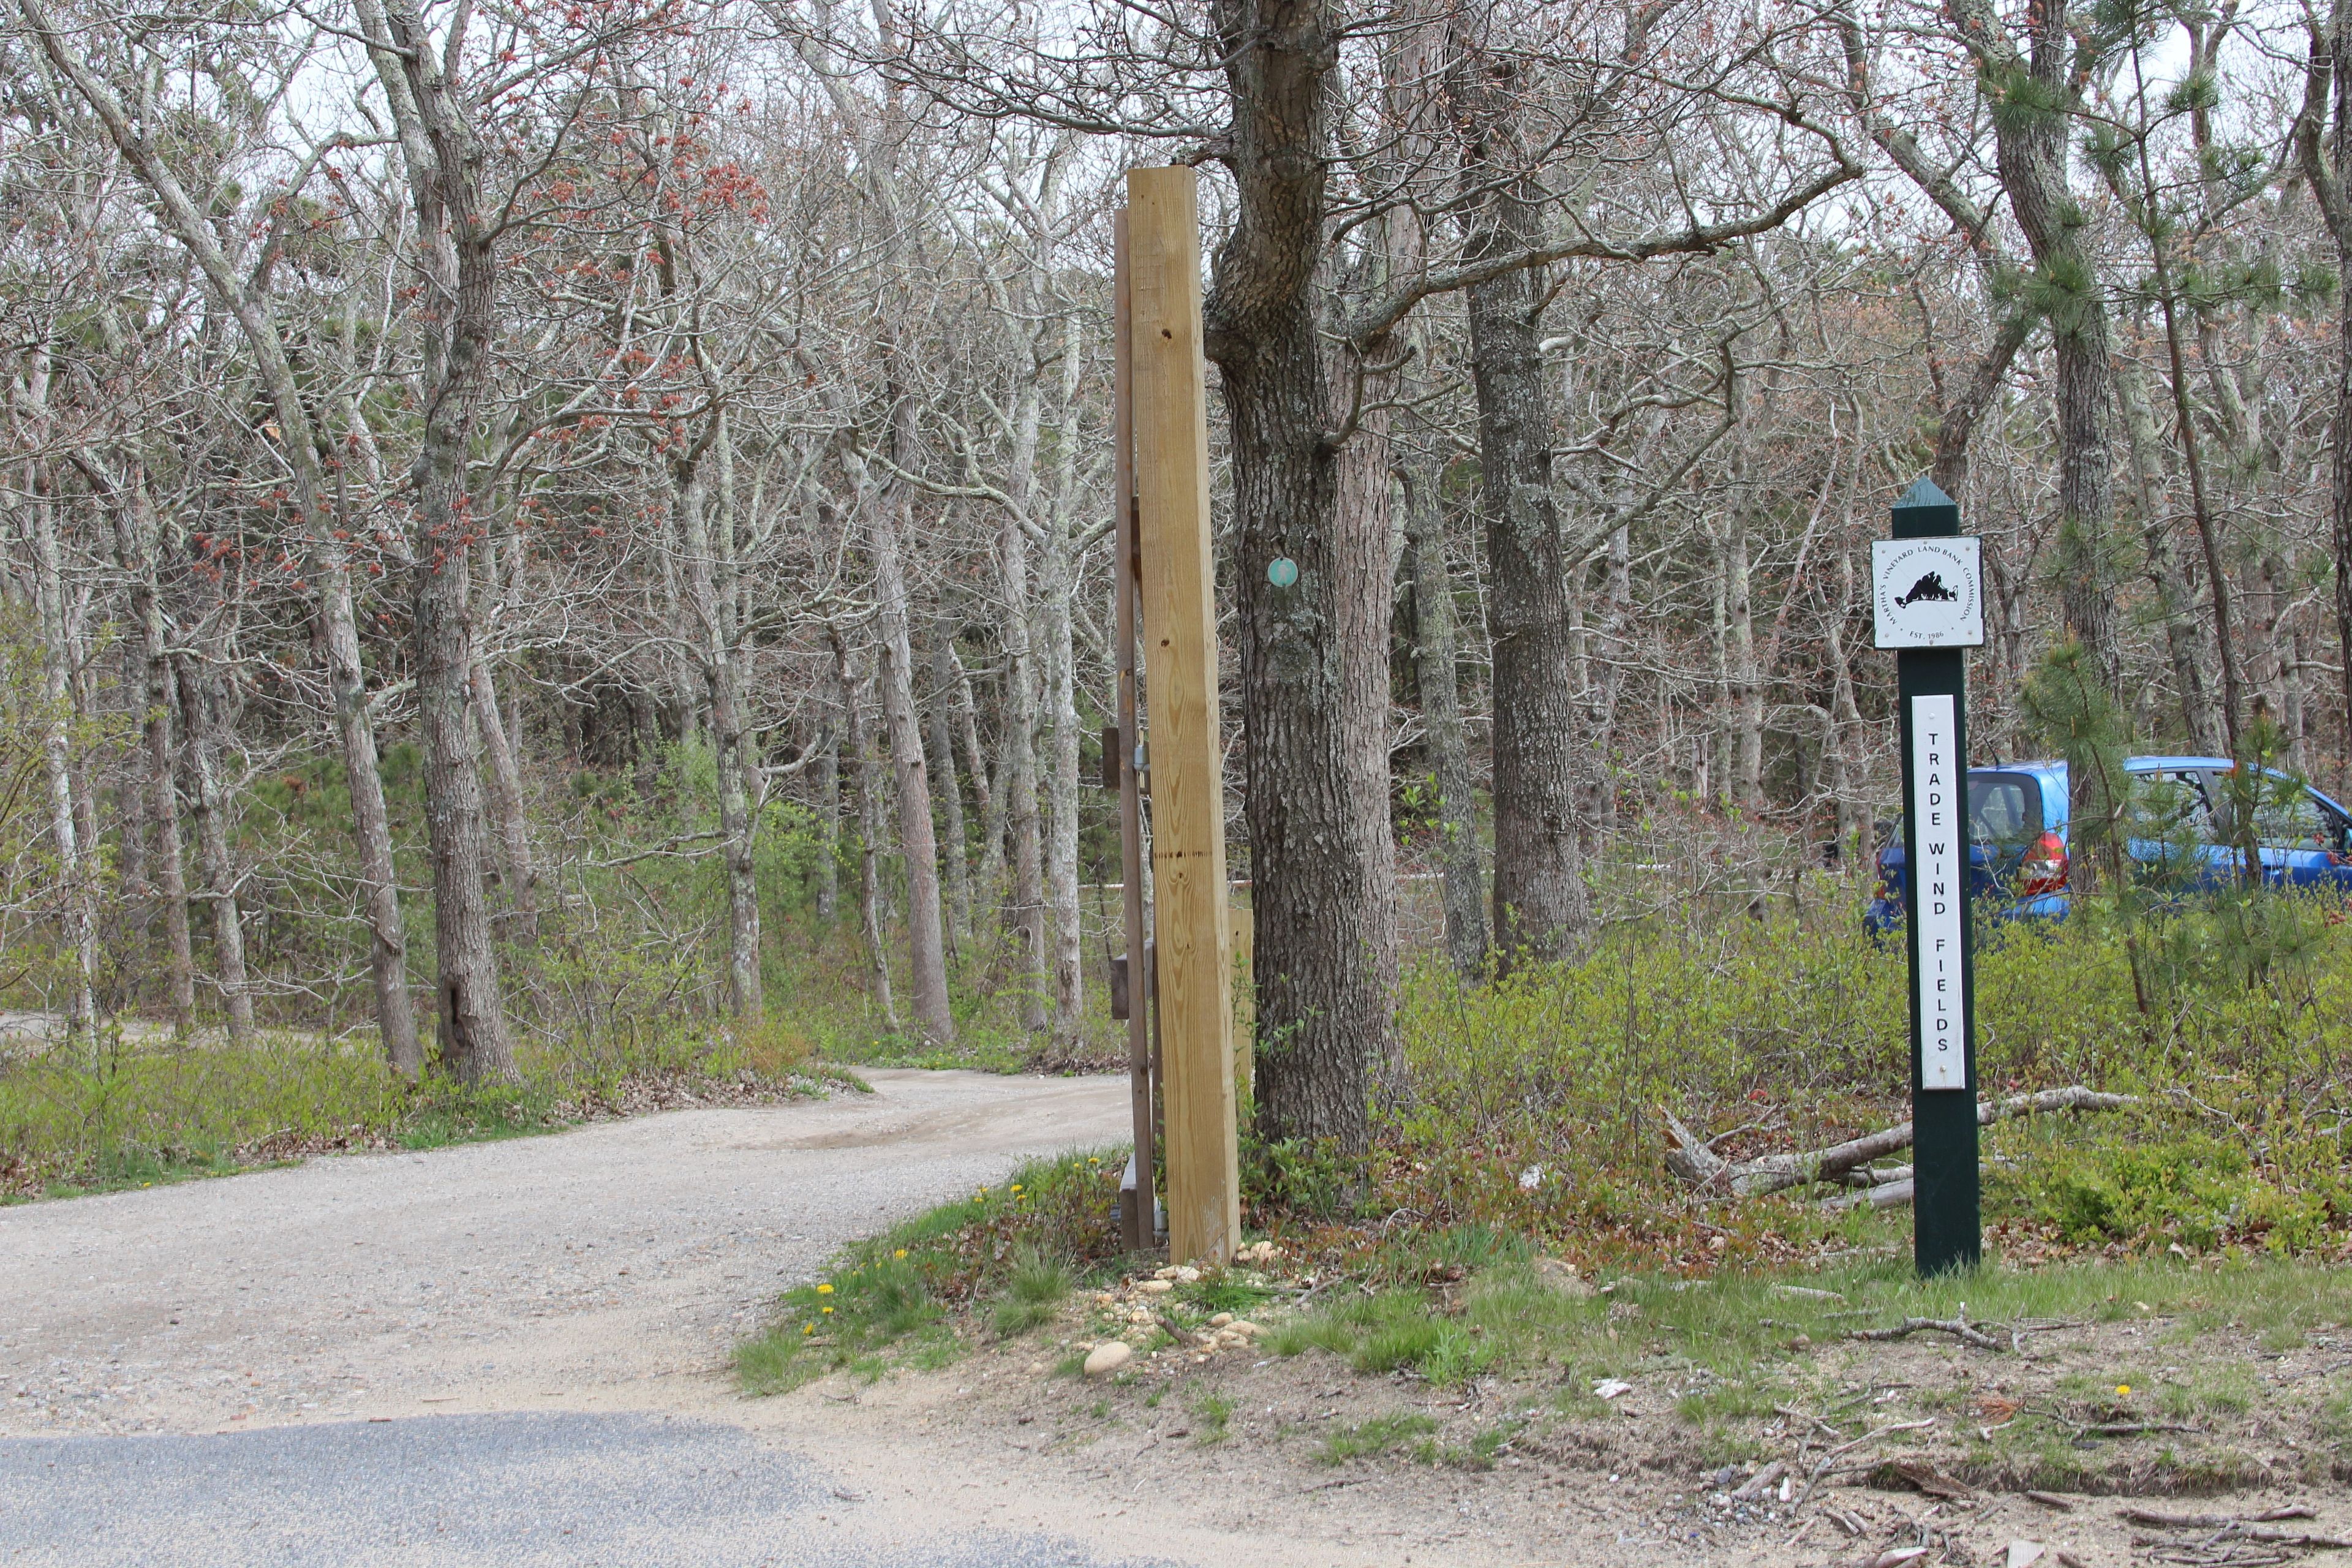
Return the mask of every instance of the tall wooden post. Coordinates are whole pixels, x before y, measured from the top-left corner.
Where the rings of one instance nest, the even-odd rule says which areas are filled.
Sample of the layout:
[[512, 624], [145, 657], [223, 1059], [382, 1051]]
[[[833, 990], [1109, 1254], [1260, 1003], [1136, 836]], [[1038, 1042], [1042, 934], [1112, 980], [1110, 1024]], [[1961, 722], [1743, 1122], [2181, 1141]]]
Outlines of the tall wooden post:
[[1158, 1001], [1162, 1056], [1170, 1256], [1176, 1262], [1228, 1262], [1239, 1237], [1236, 1110], [1233, 1066], [1229, 915], [1213, 566], [1212, 552], [1196, 174], [1188, 167], [1130, 170], [1129, 223], [1135, 470], [1150, 698], [1149, 721]]
[[1144, 1251], [1156, 1244], [1154, 1068], [1150, 1047], [1149, 931], [1142, 875], [1141, 786], [1135, 753], [1139, 734], [1136, 647], [1140, 577], [1135, 500], [1132, 324], [1128, 214], [1122, 209], [1115, 217], [1114, 354], [1115, 659], [1118, 790], [1123, 874], [1122, 914], [1125, 937], [1125, 984], [1134, 1156], [1121, 1198], [1122, 1240], [1129, 1251]]

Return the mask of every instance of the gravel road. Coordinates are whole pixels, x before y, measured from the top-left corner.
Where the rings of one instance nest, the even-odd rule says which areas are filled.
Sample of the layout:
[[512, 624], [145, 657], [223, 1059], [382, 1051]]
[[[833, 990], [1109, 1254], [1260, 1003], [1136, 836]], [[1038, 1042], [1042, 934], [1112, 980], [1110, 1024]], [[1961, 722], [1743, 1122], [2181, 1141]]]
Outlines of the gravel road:
[[877, 1564], [1094, 1563], [1103, 1560], [1047, 1532], [874, 1516], [795, 1438], [741, 1424], [725, 1356], [780, 1285], [806, 1277], [843, 1243], [1003, 1173], [1021, 1158], [1119, 1142], [1129, 1106], [1124, 1080], [1018, 1079], [908, 1070], [869, 1073], [877, 1092], [772, 1107], [678, 1110], [541, 1137], [432, 1152], [321, 1158], [290, 1169], [0, 1210], [0, 1563], [149, 1564], [670, 1563], [719, 1565], [812, 1560]]

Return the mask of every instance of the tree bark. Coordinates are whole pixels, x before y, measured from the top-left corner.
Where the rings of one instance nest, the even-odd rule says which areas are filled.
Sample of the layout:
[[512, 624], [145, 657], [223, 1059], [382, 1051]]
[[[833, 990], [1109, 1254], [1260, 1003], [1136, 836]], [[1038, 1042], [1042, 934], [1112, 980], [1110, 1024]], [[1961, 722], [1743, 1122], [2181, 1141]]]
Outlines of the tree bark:
[[[1494, 931], [1499, 969], [1559, 957], [1590, 927], [1591, 912], [1576, 808], [1578, 726], [1566, 576], [1551, 472], [1555, 410], [1539, 349], [1538, 319], [1548, 289], [1541, 270], [1518, 270], [1470, 288], [1466, 299], [1481, 452], [1482, 518], [1487, 543], [1495, 837]], [[1510, 122], [1513, 83], [1508, 67], [1485, 50], [1466, 19], [1456, 24], [1449, 79], [1456, 106], [1465, 184], [1484, 192], [1469, 219], [1464, 262], [1471, 266], [1532, 247], [1543, 237], [1537, 194], [1526, 184]]]
[[954, 1029], [946, 975], [937, 844], [919, 717], [914, 693], [909, 603], [901, 554], [900, 521], [907, 506], [902, 488], [896, 484], [868, 497], [866, 535], [875, 570], [881, 666], [878, 675], [885, 725], [897, 788], [899, 834], [908, 887], [907, 918], [915, 1019], [928, 1039], [940, 1046], [953, 1042]]
[[[1075, 509], [1082, 503], [1076, 471], [1077, 443], [1065, 436], [1054, 492], [1046, 512], [1038, 597], [1043, 625], [1043, 671], [1047, 728], [1045, 879], [1050, 930], [1049, 952], [1055, 1041], [1066, 1049], [1081, 1037], [1084, 1018], [1082, 935], [1078, 883], [1080, 735], [1076, 710], [1073, 605], [1076, 589], [1074, 548]], [[1066, 423], [1077, 419], [1082, 347], [1076, 311], [1066, 314], [1058, 407]]]
[[[1048, 1026], [1045, 991], [1046, 933], [1036, 758], [1036, 688], [1031, 641], [1031, 595], [1027, 541], [1017, 509], [1004, 509], [999, 541], [999, 569], [1006, 603], [1002, 626], [1007, 668], [1003, 687], [1003, 795], [1012, 846], [1013, 895], [1010, 909], [1012, 930], [1024, 967], [1017, 984], [1021, 1027], [1033, 1034]], [[1034, 450], [1034, 405], [1027, 445]], [[1016, 477], [1027, 467], [1016, 462]]]
[[2172, 548], [2164, 471], [2158, 452], [2158, 437], [2142, 375], [2136, 365], [2120, 366], [2116, 378], [2141, 514], [2145, 572], [2173, 671], [2189, 744], [2198, 752], [2212, 754], [2223, 746], [2207, 688], [2195, 608]]
[[[2302, 168], [2334, 241], [2339, 279], [2352, 277], [2352, 0], [2333, 0], [2325, 20], [2311, 22], [2304, 106], [2295, 124], [2295, 142]], [[2338, 639], [2345, 766], [2352, 776], [2352, 288], [2339, 288], [2335, 385], [2329, 440], [2331, 466], [2330, 521], [2334, 559], [2333, 605]]]
[[[78, 708], [71, 679], [80, 660], [67, 614], [63, 567], [57, 530], [53, 473], [47, 462], [36, 458], [25, 463], [25, 510], [33, 569], [36, 619], [41, 646], [42, 746], [50, 805], [50, 826], [59, 868], [62, 944], [71, 959], [67, 1024], [72, 1037], [94, 1044], [96, 1022], [97, 916], [94, 856], [97, 846], [84, 821], [74, 765]], [[48, 385], [48, 355], [36, 348], [25, 395], [37, 421], [45, 424]]]
[[832, 633], [839, 684], [845, 695], [844, 742], [851, 761], [853, 785], [858, 795], [860, 839], [859, 914], [872, 981], [872, 996], [880, 1007], [887, 1028], [895, 1034], [901, 1026], [895, 1002], [883, 924], [879, 854], [885, 829], [885, 805], [881, 797], [881, 770], [875, 763], [864, 715], [871, 698], [871, 678], [854, 664], [838, 630]]
[[482, 785], [468, 726], [476, 661], [467, 563], [480, 526], [470, 511], [468, 451], [496, 331], [497, 232], [481, 203], [483, 148], [452, 83], [442, 74], [439, 51], [411, 0], [362, 0], [361, 16], [400, 137], [415, 217], [418, 258], [434, 305], [425, 330], [423, 431], [411, 475], [416, 497], [411, 577], [415, 671], [435, 897], [440, 1055], [443, 1064], [464, 1082], [504, 1081], [515, 1074], [484, 883], [488, 854]]
[[[192, 815], [205, 890], [199, 896], [212, 907], [216, 976], [232, 1043], [241, 1046], [250, 1042], [254, 1020], [236, 870], [227, 836], [228, 809], [218, 781], [218, 760], [223, 743], [216, 674], [184, 659], [177, 664], [182, 711], [188, 731], [186, 759], [192, 784]], [[217, 656], [216, 645], [206, 653]]]
[[[1342, 628], [1364, 623], [1363, 596], [1386, 591], [1387, 544], [1340, 511], [1335, 448], [1324, 425], [1334, 402], [1316, 302], [1327, 200], [1329, 92], [1338, 41], [1318, 0], [1214, 0], [1211, 7], [1234, 108], [1228, 161], [1236, 183], [1236, 222], [1216, 255], [1213, 289], [1205, 310], [1207, 354], [1219, 365], [1230, 424], [1246, 798], [1253, 896], [1258, 1123], [1266, 1138], [1328, 1139], [1346, 1150], [1367, 1146], [1370, 1069], [1391, 1058], [1391, 998], [1381, 979], [1394, 952], [1379, 951], [1375, 910], [1388, 911], [1392, 894], [1364, 849], [1370, 834], [1387, 835], [1388, 794], [1365, 790], [1361, 691], [1349, 679], [1361, 668]], [[1279, 557], [1297, 563], [1296, 584], [1273, 587], [1267, 569]]]
[[943, 808], [945, 834], [941, 859], [945, 877], [950, 951], [958, 951], [970, 941], [971, 931], [971, 891], [968, 828], [956, 764], [950, 711], [955, 699], [952, 664], [949, 654], [953, 633], [943, 626], [933, 640], [931, 701], [926, 710], [927, 749]]
[[980, 739], [976, 697], [972, 679], [950, 644], [947, 652], [955, 674], [960, 732], [981, 821], [982, 852], [976, 874], [979, 898], [991, 900], [1001, 897], [1005, 869], [1005, 790], [992, 784], [1004, 779], [1004, 764], [1002, 755], [993, 773]]
[[1484, 970], [1487, 943], [1483, 860], [1457, 679], [1458, 653], [1453, 581], [1445, 561], [1445, 531], [1434, 469], [1406, 464], [1398, 468], [1405, 500], [1416, 625], [1415, 673], [1437, 805], [1448, 952], [1458, 973], [1469, 979]]
[[[729, 893], [730, 1002], [734, 1016], [746, 1023], [759, 1022], [764, 1012], [761, 925], [756, 880], [756, 821], [743, 764], [750, 740], [740, 698], [734, 620], [718, 584], [702, 469], [698, 460], [684, 458], [673, 463], [676, 514], [687, 568], [687, 597], [694, 624], [687, 629], [711, 716], [711, 742], [720, 822], [721, 855]], [[723, 442], [725, 415], [721, 412], [719, 439]]]
[[152, 897], [163, 916], [166, 947], [165, 988], [175, 1037], [185, 1038], [194, 1027], [194, 997], [193, 953], [174, 761], [175, 750], [172, 716], [176, 696], [167, 624], [157, 582], [159, 530], [143, 468], [133, 462], [116, 495], [117, 558], [129, 581], [130, 615], [140, 634], [139, 685], [147, 795], [153, 829]]
[[2030, 10], [2028, 54], [2021, 59], [1988, 0], [1955, 0], [1951, 10], [1993, 103], [1997, 172], [2035, 263], [2038, 300], [2050, 325], [2056, 364], [2055, 410], [2059, 438], [2058, 522], [2055, 567], [2065, 626], [2082, 642], [2109, 690], [2118, 689], [2120, 672], [2109, 566], [2110, 466], [2107, 414], [2113, 396], [2106, 306], [2085, 236], [2086, 216], [2072, 194], [2068, 174], [2070, 110], [2077, 90], [2070, 76], [2076, 47], [2065, 0], [2043, 0]]

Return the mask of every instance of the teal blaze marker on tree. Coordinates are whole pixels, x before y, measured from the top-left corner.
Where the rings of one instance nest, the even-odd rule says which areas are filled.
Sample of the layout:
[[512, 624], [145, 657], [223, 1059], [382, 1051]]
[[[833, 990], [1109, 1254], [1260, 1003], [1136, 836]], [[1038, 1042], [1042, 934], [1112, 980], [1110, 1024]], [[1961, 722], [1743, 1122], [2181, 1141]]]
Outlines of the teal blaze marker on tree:
[[1267, 582], [1276, 588], [1288, 588], [1298, 581], [1299, 569], [1296, 561], [1286, 556], [1274, 558], [1267, 567]]
[[[1935, 616], [1950, 605], [1972, 609], [1981, 602], [1978, 542], [1960, 539], [1958, 505], [1924, 476], [1892, 508], [1892, 540], [1873, 546], [1876, 646], [1896, 648], [1905, 822], [1906, 943], [1911, 978], [1915, 1262], [1921, 1277], [1975, 1267], [1981, 1258], [1980, 1181], [1973, 1007], [1973, 930], [1969, 916], [1965, 648], [1982, 644], [1980, 616]], [[1905, 542], [1952, 539], [1959, 546], [1940, 556], [1933, 583], [1922, 592], [1920, 563]]]

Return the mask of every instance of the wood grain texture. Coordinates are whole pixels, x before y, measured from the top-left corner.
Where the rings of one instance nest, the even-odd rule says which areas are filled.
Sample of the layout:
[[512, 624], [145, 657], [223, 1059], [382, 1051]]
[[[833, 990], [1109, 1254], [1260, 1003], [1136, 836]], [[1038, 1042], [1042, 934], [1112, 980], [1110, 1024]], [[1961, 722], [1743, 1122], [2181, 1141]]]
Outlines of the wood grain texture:
[[1149, 703], [1149, 752], [1167, 1160], [1167, 1208], [1171, 1260], [1229, 1261], [1240, 1230], [1232, 1027], [1230, 941], [1213, 570], [1211, 543], [1196, 177], [1190, 168], [1134, 169], [1129, 175], [1133, 412]]

